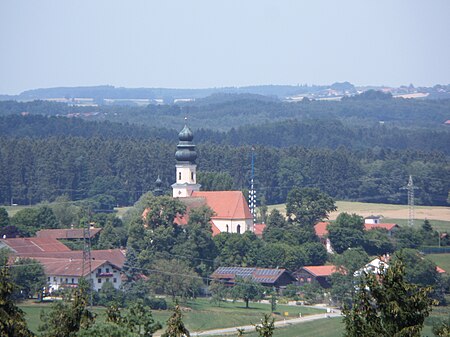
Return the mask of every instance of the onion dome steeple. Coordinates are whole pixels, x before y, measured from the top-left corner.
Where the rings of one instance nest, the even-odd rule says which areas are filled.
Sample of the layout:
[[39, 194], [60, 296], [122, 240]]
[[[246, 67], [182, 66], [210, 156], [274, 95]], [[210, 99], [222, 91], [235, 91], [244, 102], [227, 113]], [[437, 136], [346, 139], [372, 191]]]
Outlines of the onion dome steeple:
[[[179, 141], [175, 155], [177, 162], [188, 162], [194, 164], [197, 157], [197, 154], [195, 150], [195, 146], [192, 141], [194, 137], [192, 132], [186, 123], [184, 127], [178, 135]], [[187, 119], [185, 117], [185, 122]]]
[[[176, 166], [176, 182], [172, 185], [173, 193], [173, 197], [190, 197], [194, 191], [199, 191], [201, 186], [196, 181], [196, 166], [195, 162], [197, 155], [193, 141], [194, 136], [186, 122], [184, 127], [178, 136], [179, 141], [175, 155], [177, 161]], [[188, 121], [186, 117], [184, 121]]]

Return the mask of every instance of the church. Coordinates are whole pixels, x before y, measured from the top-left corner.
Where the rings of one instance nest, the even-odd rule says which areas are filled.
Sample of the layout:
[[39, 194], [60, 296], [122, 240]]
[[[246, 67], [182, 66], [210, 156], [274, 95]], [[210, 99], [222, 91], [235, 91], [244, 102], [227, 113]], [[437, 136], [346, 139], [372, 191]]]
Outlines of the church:
[[[210, 207], [214, 212], [211, 221], [213, 236], [222, 232], [235, 233], [243, 233], [246, 231], [254, 232], [254, 220], [246, 199], [241, 191], [201, 191], [201, 185], [197, 183], [196, 176], [196, 163], [197, 155], [193, 141], [194, 134], [186, 124], [178, 136], [179, 141], [175, 155], [176, 161], [176, 182], [172, 185], [173, 197], [178, 198], [187, 205], [187, 214], [190, 209], [206, 205]], [[185, 215], [183, 218], [176, 220], [181, 225], [188, 223]]]

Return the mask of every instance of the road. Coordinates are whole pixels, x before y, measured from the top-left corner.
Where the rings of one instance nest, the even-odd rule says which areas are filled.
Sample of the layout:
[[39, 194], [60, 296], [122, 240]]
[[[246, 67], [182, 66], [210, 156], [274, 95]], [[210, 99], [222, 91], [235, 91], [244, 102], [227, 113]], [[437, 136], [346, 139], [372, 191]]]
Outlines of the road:
[[[340, 311], [336, 311], [332, 313], [320, 313], [322, 314], [309, 315], [302, 317], [286, 320], [276, 321], [274, 325], [278, 328], [291, 325], [322, 319], [342, 316], [341, 315]], [[248, 325], [246, 326], [241, 326], [228, 328], [209, 330], [204, 331], [200, 332], [191, 332], [191, 337], [202, 336], [222, 336], [231, 334], [235, 335], [237, 333], [237, 329], [244, 329], [246, 332], [255, 331], [255, 327], [252, 325]]]

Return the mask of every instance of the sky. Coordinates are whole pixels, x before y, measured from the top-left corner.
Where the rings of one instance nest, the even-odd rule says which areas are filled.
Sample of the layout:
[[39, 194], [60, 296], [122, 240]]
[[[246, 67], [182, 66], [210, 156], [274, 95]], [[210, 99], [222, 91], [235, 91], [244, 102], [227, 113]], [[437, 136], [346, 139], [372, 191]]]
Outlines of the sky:
[[450, 0], [291, 0], [72, 0], [0, 0], [0, 94], [16, 94], [28, 89], [63, 86], [113, 85], [120, 87], [200, 88], [276, 84], [330, 84], [337, 82], [348, 81], [356, 85], [380, 85], [397, 86], [404, 85], [427, 86], [450, 83]]

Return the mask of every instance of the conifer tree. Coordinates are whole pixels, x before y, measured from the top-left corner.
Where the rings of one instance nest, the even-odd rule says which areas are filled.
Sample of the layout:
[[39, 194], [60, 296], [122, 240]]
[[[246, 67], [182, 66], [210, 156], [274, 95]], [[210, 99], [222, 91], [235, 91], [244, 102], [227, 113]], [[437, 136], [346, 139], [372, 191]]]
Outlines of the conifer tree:
[[261, 320], [261, 324], [255, 326], [256, 331], [258, 332], [260, 337], [272, 337], [275, 329], [274, 320], [274, 318], [270, 318], [270, 314], [264, 314], [264, 318]]
[[383, 269], [376, 275], [371, 273], [363, 275], [356, 291], [351, 308], [346, 307], [343, 312], [345, 316], [345, 337], [419, 337], [425, 319], [429, 314], [434, 301], [429, 297], [432, 287], [422, 287], [409, 283], [405, 279], [405, 268], [401, 259], [395, 259], [388, 269]]
[[168, 319], [167, 323], [167, 327], [165, 333], [161, 336], [164, 337], [190, 337], [190, 334], [188, 330], [184, 325], [182, 321], [182, 315], [181, 310], [178, 304], [177, 304], [174, 309], [172, 316]]

